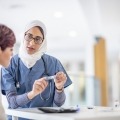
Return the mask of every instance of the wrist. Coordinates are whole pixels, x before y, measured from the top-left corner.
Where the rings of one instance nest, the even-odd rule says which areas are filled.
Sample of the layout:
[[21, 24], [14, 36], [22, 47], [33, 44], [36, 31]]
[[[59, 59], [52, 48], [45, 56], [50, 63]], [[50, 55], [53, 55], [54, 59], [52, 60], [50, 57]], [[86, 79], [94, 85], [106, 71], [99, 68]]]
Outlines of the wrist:
[[63, 92], [64, 91], [64, 87], [59, 88], [55, 87], [56, 91], [59, 92]]
[[30, 100], [34, 98], [35, 96], [33, 92], [31, 91], [27, 94], [28, 98], [29, 100], [30, 98]]

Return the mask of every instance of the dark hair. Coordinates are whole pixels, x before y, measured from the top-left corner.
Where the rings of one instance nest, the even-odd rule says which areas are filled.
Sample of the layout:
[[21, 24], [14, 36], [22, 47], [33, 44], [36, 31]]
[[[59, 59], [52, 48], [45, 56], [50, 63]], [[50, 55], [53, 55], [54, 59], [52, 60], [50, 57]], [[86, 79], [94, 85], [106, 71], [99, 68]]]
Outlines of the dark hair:
[[0, 24], [0, 46], [2, 51], [3, 51], [8, 47], [13, 47], [16, 41], [15, 35], [14, 34], [12, 30], [8, 27], [6, 25]]
[[42, 34], [43, 36], [43, 40], [44, 38], [44, 33], [43, 29], [39, 26], [37, 26]]

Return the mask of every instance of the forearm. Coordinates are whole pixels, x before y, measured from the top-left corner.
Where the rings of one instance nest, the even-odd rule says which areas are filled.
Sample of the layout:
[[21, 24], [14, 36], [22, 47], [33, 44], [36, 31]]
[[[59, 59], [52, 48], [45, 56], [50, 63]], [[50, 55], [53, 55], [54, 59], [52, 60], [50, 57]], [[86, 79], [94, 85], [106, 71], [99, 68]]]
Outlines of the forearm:
[[53, 107], [58, 106], [59, 107], [63, 105], [65, 101], [66, 97], [65, 92], [64, 94], [64, 90], [61, 92], [57, 92], [59, 91], [55, 90], [54, 100], [53, 105]]
[[17, 95], [16, 93], [11, 91], [7, 91], [6, 94], [6, 95], [10, 108], [15, 109], [19, 107], [21, 107], [29, 102], [31, 101], [28, 99], [27, 93], [21, 95]]

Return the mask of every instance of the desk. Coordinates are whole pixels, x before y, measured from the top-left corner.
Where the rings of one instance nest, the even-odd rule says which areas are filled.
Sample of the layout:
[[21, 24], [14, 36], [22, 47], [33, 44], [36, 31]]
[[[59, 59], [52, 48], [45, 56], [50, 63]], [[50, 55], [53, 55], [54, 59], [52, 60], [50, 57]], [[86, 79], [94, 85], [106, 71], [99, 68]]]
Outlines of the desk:
[[85, 110], [85, 108], [81, 108], [81, 110], [79, 112], [75, 113], [58, 113], [60, 114], [56, 113], [44, 113], [40, 111], [35, 108], [31, 109], [6, 109], [5, 111], [7, 115], [12, 115], [12, 120], [17, 120], [17, 117], [21, 117], [35, 120], [120, 120], [120, 109], [116, 109], [116, 110], [110, 108], [106, 108], [101, 107], [97, 108], [91, 109], [90, 110], [86, 108]]

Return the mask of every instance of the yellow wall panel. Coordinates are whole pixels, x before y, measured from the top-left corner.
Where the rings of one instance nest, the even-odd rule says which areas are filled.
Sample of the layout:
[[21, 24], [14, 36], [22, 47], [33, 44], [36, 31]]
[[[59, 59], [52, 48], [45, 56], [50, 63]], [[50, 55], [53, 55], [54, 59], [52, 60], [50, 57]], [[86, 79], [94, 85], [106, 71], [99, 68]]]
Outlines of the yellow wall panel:
[[95, 44], [94, 48], [95, 62], [95, 77], [99, 79], [101, 84], [101, 89], [100, 87], [101, 91], [101, 102], [102, 106], [107, 106], [107, 100], [108, 102], [107, 98], [108, 98], [107, 94], [108, 96], [107, 92], [108, 94], [107, 89], [107, 76], [106, 65], [107, 67], [106, 60], [106, 49], [105, 40], [102, 38], [98, 38], [98, 42]]

